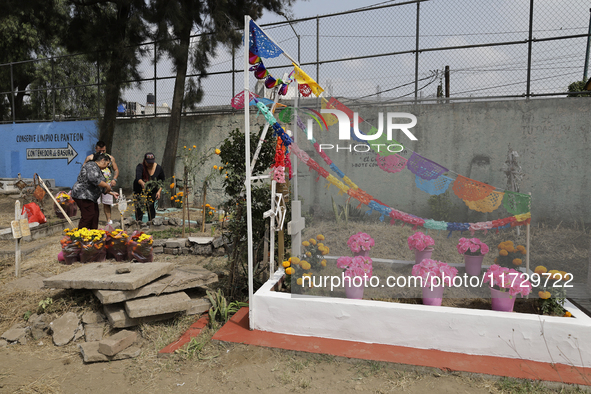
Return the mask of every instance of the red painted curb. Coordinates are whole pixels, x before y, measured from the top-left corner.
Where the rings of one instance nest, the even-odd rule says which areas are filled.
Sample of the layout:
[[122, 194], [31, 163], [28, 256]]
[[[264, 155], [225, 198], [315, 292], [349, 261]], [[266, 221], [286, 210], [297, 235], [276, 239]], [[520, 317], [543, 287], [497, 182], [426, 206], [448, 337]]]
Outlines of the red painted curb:
[[159, 355], [164, 355], [171, 354], [186, 344], [190, 342], [192, 338], [197, 337], [201, 332], [203, 328], [207, 326], [209, 319], [208, 315], [206, 314], [190, 326], [188, 330], [176, 341], [168, 345], [158, 352]]
[[572, 384], [591, 385], [591, 368], [575, 367], [563, 364], [552, 364], [534, 361], [500, 357], [472, 355], [467, 354], [389, 345], [376, 344], [314, 337], [307, 337], [254, 330], [250, 332], [248, 321], [248, 308], [243, 308], [211, 338], [216, 340], [313, 353], [327, 354], [344, 357], [405, 364], [438, 368], [447, 371], [460, 371], [525, 379], [552, 381]]

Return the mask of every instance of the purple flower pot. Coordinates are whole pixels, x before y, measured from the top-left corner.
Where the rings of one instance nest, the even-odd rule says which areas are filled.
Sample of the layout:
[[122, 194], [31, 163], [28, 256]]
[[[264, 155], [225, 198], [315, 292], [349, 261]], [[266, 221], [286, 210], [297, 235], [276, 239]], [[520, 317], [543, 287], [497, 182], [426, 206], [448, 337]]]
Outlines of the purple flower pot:
[[432, 254], [434, 250], [435, 249], [431, 247], [427, 247], [422, 251], [415, 250], [415, 264], [419, 264], [422, 260], [426, 259], [430, 259]]
[[361, 278], [361, 286], [354, 286], [360, 282], [356, 281], [351, 276], [351, 280], [345, 279], [344, 283], [346, 298], [353, 299], [362, 299], [364, 291], [365, 285], [363, 282], [363, 278]]
[[508, 291], [504, 292], [491, 288], [490, 287], [491, 292], [492, 310], [499, 311], [503, 311], [512, 312], [514, 307], [515, 297], [510, 295]]
[[465, 270], [468, 275], [473, 276], [480, 276], [481, 273], [482, 263], [485, 255], [470, 256], [472, 255], [464, 255], [465, 265]]
[[443, 294], [444, 290], [444, 286], [439, 286], [431, 288], [431, 286], [424, 286], [422, 289], [423, 305], [441, 306], [442, 302]]

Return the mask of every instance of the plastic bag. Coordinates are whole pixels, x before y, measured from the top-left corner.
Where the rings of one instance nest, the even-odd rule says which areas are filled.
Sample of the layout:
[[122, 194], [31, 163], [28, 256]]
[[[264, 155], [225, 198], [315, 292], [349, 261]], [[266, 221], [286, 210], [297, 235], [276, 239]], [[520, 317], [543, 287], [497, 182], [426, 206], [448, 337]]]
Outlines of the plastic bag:
[[153, 241], [152, 236], [146, 234], [142, 232], [134, 232], [127, 243], [128, 257], [133, 260], [134, 259], [141, 263], [149, 262], [153, 262]]
[[115, 230], [107, 233], [106, 241], [106, 245], [108, 257], [112, 257], [117, 261], [124, 261], [128, 260], [128, 251], [127, 244], [129, 236], [128, 237], [127, 233], [120, 229]]
[[46, 223], [46, 219], [44, 215], [39, 206], [36, 203], [32, 202], [23, 206], [21, 214], [27, 213], [28, 217], [28, 223], [37, 222], [40, 224]]
[[79, 242], [73, 242], [70, 237], [66, 236], [60, 242], [62, 246], [62, 251], [64, 260], [64, 264], [69, 265], [73, 264], [75, 262], [80, 261], [80, 252], [81, 250]]
[[[65, 212], [69, 217], [73, 217], [77, 215], [77, 205], [73, 198], [71, 198], [71, 192], [67, 193], [62, 191], [55, 195], [56, 200], [60, 205]], [[58, 206], [54, 203], [54, 208], [56, 216], [60, 218], [65, 218]]]

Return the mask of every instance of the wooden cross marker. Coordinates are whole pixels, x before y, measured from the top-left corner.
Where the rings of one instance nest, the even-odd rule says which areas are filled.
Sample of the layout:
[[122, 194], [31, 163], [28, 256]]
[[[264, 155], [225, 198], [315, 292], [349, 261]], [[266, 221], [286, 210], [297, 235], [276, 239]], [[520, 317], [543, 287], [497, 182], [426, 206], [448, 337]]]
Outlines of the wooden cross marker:
[[288, 224], [288, 234], [292, 236], [292, 256], [301, 256], [301, 232], [305, 227], [305, 218], [301, 217], [301, 201], [292, 200], [292, 220]]

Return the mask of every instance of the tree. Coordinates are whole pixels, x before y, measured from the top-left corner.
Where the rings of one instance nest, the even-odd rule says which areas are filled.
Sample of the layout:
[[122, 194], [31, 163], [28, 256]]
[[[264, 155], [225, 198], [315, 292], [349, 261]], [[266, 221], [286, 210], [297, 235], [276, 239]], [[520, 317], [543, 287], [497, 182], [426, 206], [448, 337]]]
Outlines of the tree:
[[[87, 60], [99, 63], [99, 68], [104, 75], [105, 83], [104, 115], [99, 124], [99, 138], [106, 143], [109, 152], [112, 148], [115, 121], [122, 88], [129, 85], [126, 81], [140, 78], [138, 70], [142, 55], [148, 50], [140, 46], [146, 39], [148, 35], [148, 26], [143, 17], [147, 7], [145, 0], [68, 0], [72, 7], [72, 18], [67, 32], [64, 36], [64, 43], [71, 52], [87, 53]], [[95, 52], [88, 53], [91, 49]]]
[[[176, 75], [169, 129], [162, 163], [167, 170], [173, 172], [175, 167], [182, 109], [192, 108], [201, 101], [204, 93], [201, 86], [201, 80], [207, 76], [207, 69], [220, 44], [235, 47], [240, 46], [244, 15], [248, 14], [254, 19], [260, 18], [264, 9], [281, 14], [295, 0], [150, 0], [150, 9], [148, 20], [156, 24], [155, 39], [159, 41], [159, 53], [171, 56], [176, 73]], [[186, 78], [189, 61], [191, 66], [199, 73], [197, 80]], [[194, 31], [199, 34], [194, 45], [191, 45], [191, 35]]]
[[[57, 40], [66, 25], [67, 15], [67, 10], [64, 0], [3, 0], [0, 10], [0, 64], [15, 62], [21, 62], [51, 56], [57, 47]], [[4, 66], [0, 68], [0, 92], [14, 92], [15, 119], [26, 119], [28, 115], [25, 105], [25, 99], [29, 93], [24, 92], [35, 79], [37, 75], [36, 71], [38, 64], [34, 61], [14, 64], [12, 68], [12, 85], [11, 81], [11, 66]], [[12, 118], [11, 108], [13, 99], [9, 93], [0, 97], [0, 116], [6, 120]]]

